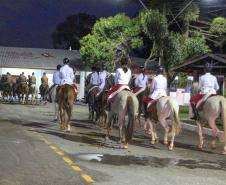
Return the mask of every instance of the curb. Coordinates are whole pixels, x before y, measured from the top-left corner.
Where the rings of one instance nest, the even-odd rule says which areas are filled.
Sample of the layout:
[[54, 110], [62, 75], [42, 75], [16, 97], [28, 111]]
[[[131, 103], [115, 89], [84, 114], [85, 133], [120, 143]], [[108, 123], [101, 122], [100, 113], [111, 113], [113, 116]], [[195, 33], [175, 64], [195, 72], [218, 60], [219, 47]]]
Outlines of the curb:
[[[195, 132], [193, 131], [198, 132], [198, 126], [189, 124], [187, 123], [181, 122], [181, 127], [186, 130], [188, 130], [193, 132]], [[205, 135], [212, 136], [212, 130], [209, 128], [203, 127], [203, 134]], [[220, 131], [217, 133], [221, 136], [223, 136], [224, 132], [222, 131]]]

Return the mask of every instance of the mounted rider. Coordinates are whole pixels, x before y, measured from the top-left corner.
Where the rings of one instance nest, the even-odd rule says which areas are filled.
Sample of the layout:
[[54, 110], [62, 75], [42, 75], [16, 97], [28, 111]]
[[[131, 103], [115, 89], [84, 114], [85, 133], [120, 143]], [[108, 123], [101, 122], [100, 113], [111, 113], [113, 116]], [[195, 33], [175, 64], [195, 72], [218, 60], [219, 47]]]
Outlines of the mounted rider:
[[141, 93], [146, 90], [148, 80], [147, 76], [145, 74], [145, 69], [143, 65], [141, 66], [140, 67], [140, 74], [136, 77], [135, 82], [135, 89], [134, 87], [133, 92], [136, 96], [137, 95]]
[[61, 81], [60, 80], [60, 85], [68, 84], [70, 85], [74, 84], [75, 75], [73, 69], [69, 66], [70, 60], [68, 58], [64, 58], [63, 60], [63, 64], [65, 64], [60, 68], [60, 72], [59, 76]]
[[162, 97], [167, 96], [167, 80], [165, 76], [163, 75], [164, 69], [162, 66], [158, 66], [157, 69], [157, 75], [153, 78], [152, 83], [150, 90], [150, 92], [148, 98], [143, 101], [146, 103], [148, 103], [147, 108], [149, 109], [153, 108], [150, 106], [153, 105], [158, 99]]
[[35, 87], [36, 85], [36, 77], [34, 73], [35, 72], [32, 72], [32, 76], [30, 76], [29, 81], [29, 86]]
[[42, 92], [43, 89], [48, 86], [48, 77], [46, 76], [46, 72], [44, 72], [42, 77], [41, 78], [40, 92]]
[[52, 79], [53, 84], [50, 88], [49, 91], [50, 93], [52, 89], [57, 86], [61, 84], [60, 71], [61, 66], [59, 63], [56, 67], [57, 71], [56, 70], [53, 74], [53, 78]]
[[219, 85], [215, 76], [211, 74], [212, 70], [212, 66], [210, 63], [206, 63], [205, 66], [205, 74], [200, 77], [199, 80], [199, 87], [200, 93], [191, 98], [190, 102], [194, 115], [195, 116], [190, 119], [194, 119], [196, 120], [198, 116], [198, 110], [201, 104], [206, 101], [208, 97], [212, 95], [216, 95], [218, 90], [219, 90]]
[[127, 59], [126, 57], [122, 59], [120, 63], [122, 65], [118, 68], [117, 68], [115, 76], [115, 86], [110, 89], [108, 93], [108, 101], [111, 101], [114, 97], [116, 95], [120, 92], [125, 89], [130, 90], [129, 83], [131, 79], [131, 71], [128, 66], [128, 57]]
[[24, 72], [22, 72], [19, 77], [19, 80], [20, 86], [26, 85], [27, 83], [27, 78], [24, 74]]
[[100, 92], [97, 94], [99, 94], [104, 90], [106, 82], [106, 78], [110, 75], [107, 71], [107, 68], [105, 64], [102, 64], [100, 73], [99, 74], [99, 88]]

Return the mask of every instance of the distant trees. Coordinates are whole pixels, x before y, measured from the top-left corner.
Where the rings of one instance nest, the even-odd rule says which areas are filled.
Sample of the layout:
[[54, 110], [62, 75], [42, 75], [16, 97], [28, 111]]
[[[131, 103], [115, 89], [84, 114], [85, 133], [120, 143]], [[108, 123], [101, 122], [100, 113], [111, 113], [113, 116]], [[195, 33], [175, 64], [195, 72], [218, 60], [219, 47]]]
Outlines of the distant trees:
[[81, 14], [71, 15], [73, 16], [68, 16], [65, 21], [58, 24], [55, 31], [51, 34], [53, 41], [53, 47], [57, 49], [67, 49], [70, 47], [75, 50], [79, 50], [80, 46], [79, 40], [84, 36], [90, 33], [92, 29], [92, 28], [95, 23], [97, 19], [95, 16], [90, 15], [83, 13], [79, 13]]

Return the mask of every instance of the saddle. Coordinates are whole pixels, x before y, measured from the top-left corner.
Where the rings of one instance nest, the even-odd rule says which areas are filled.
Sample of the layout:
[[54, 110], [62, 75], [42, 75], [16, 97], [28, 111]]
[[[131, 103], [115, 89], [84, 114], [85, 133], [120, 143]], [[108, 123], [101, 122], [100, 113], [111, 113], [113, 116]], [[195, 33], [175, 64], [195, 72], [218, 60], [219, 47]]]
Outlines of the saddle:
[[144, 87], [137, 87], [132, 90], [132, 91], [136, 96], [140, 94], [141, 92], [145, 91], [146, 88]]
[[208, 98], [213, 97], [211, 96], [216, 96], [216, 94], [208, 94], [204, 95], [202, 99], [198, 101], [196, 105], [196, 109], [200, 111], [203, 110], [204, 105]]

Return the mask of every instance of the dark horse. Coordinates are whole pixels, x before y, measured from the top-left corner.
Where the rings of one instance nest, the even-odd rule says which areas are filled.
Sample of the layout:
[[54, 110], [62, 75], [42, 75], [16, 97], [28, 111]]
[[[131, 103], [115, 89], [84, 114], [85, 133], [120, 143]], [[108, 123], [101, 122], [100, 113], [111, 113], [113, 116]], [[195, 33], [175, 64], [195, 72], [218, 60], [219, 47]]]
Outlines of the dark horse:
[[40, 103], [43, 101], [45, 105], [47, 102], [47, 98], [49, 90], [49, 88], [48, 84], [41, 84], [39, 88], [40, 94], [41, 96]]
[[77, 94], [74, 89], [71, 85], [66, 84], [58, 87], [57, 94], [58, 103], [59, 107], [58, 108], [60, 116], [60, 128], [63, 130], [68, 129], [66, 130], [70, 132], [70, 123], [73, 107], [74, 102], [76, 98]]
[[[91, 87], [88, 93], [88, 98], [89, 114], [89, 120], [96, 121], [97, 119], [97, 113], [98, 115], [97, 110], [96, 99], [97, 99], [96, 95], [97, 95], [99, 91], [99, 87], [98, 86], [95, 86]], [[96, 117], [95, 115], [96, 112]]]

